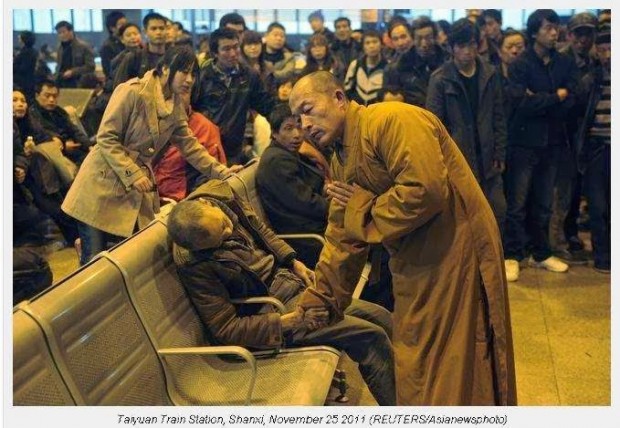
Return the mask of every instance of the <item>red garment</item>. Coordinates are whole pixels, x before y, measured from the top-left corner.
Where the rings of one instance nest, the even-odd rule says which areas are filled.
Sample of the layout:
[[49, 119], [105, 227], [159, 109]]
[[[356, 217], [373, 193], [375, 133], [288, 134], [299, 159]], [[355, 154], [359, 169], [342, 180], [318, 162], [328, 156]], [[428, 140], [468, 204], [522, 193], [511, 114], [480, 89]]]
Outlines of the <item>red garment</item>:
[[[176, 146], [171, 145], [153, 169], [160, 197], [170, 198], [176, 201], [183, 199], [187, 196], [187, 182], [185, 170], [187, 163]], [[194, 134], [200, 144], [205, 147], [214, 158], [224, 165], [226, 165], [226, 157], [221, 143], [219, 127], [212, 122], [199, 112], [191, 112], [188, 119], [188, 124], [190, 129]]]

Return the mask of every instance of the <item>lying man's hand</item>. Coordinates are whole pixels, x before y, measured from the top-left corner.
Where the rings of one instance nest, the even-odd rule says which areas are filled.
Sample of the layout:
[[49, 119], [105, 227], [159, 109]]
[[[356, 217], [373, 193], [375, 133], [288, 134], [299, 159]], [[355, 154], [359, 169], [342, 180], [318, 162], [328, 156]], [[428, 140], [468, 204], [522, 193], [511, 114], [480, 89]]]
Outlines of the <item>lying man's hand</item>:
[[294, 311], [280, 316], [282, 332], [285, 333], [295, 330], [301, 327], [304, 323], [303, 314], [303, 310], [301, 307], [297, 307]]
[[315, 277], [315, 273], [304, 265], [301, 261], [295, 260], [293, 263], [292, 270], [303, 282], [306, 287], [309, 288], [314, 286]]
[[325, 308], [320, 308], [310, 308], [305, 311], [303, 315], [304, 316], [303, 321], [308, 331], [313, 331], [327, 326], [329, 322], [329, 311]]

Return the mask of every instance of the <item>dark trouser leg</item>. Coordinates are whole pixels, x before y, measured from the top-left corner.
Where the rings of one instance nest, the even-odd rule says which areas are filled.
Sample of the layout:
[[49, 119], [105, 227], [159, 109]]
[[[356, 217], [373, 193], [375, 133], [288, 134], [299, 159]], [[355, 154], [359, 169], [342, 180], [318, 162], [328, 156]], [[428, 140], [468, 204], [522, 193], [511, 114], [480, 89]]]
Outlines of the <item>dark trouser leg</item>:
[[504, 247], [506, 259], [511, 259], [522, 260], [525, 256], [524, 248], [526, 209], [532, 181], [532, 177], [536, 158], [534, 149], [522, 147], [509, 147], [507, 160], [506, 183], [507, 212], [506, 219], [505, 242]]
[[535, 261], [542, 261], [548, 258], [552, 255], [549, 243], [549, 225], [553, 200], [553, 188], [555, 181], [557, 172], [559, 157], [562, 150], [570, 150], [566, 147], [558, 146], [551, 146], [538, 151], [538, 161], [532, 177], [531, 198], [531, 227], [530, 231], [532, 240], [532, 255]]
[[372, 269], [370, 273], [369, 279], [361, 294], [360, 298], [366, 301], [378, 304], [391, 312], [394, 308], [394, 302], [392, 276], [389, 267], [389, 261], [390, 259], [388, 251], [380, 244], [371, 246], [370, 255], [369, 257], [372, 262]]
[[488, 179], [482, 181], [481, 187], [494, 213], [498, 226], [502, 240], [504, 240], [505, 225], [507, 209], [507, 204], [504, 192], [504, 185], [501, 173]]
[[574, 176], [572, 190], [572, 197], [568, 213], [564, 223], [564, 234], [567, 240], [568, 240], [569, 250], [574, 251], [583, 250], [583, 245], [578, 237], [578, 228], [577, 221], [580, 214], [580, 210], [583, 182], [583, 177], [581, 173], [577, 172]]
[[346, 352], [350, 358], [359, 364], [359, 369], [365, 382], [379, 405], [396, 405], [396, 399], [393, 350], [390, 339], [382, 327], [365, 320], [356, 317], [345, 315], [344, 319], [337, 323], [309, 333], [299, 330], [292, 335], [292, 343], [296, 345], [329, 345]]
[[[358, 363], [360, 372], [374, 397], [379, 405], [396, 405], [394, 354], [390, 338], [392, 329], [391, 314], [380, 306], [354, 299], [346, 312], [345, 318], [337, 323], [309, 333], [304, 330], [295, 331], [287, 340], [287, 345], [302, 346], [316, 346], [323, 345], [332, 346], [347, 353], [351, 359]], [[294, 298], [289, 300], [286, 304], [287, 311], [294, 311], [300, 293]]]
[[590, 219], [592, 246], [595, 266], [606, 269], [610, 269], [610, 263], [611, 247], [610, 243], [611, 237], [610, 221], [611, 173], [611, 150], [609, 144], [604, 147], [599, 147], [597, 151], [592, 157], [589, 162], [585, 173], [586, 189], [586, 194], [588, 199]]
[[55, 221], [68, 244], [72, 246], [79, 235], [76, 220], [66, 214], [61, 209], [61, 205], [63, 200], [63, 196], [59, 191], [53, 194], [47, 195], [42, 192], [37, 188], [31, 189], [35, 205], [42, 211], [50, 216]]
[[575, 157], [572, 150], [566, 150], [560, 151], [558, 162], [558, 168], [555, 181], [553, 195], [552, 215], [550, 220], [549, 237], [550, 246], [555, 250], [562, 250], [567, 249], [568, 245], [567, 238], [564, 232], [564, 225], [568, 215], [571, 205], [573, 193], [573, 189], [576, 173], [576, 164]]

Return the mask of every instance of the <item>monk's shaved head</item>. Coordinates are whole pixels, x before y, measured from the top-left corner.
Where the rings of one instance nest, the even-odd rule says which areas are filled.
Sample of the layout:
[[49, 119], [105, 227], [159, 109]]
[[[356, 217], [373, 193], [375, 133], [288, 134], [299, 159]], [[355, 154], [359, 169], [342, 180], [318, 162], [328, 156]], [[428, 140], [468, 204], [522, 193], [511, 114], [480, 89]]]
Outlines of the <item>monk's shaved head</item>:
[[297, 91], [297, 95], [308, 92], [318, 94], [320, 93], [330, 95], [337, 90], [340, 90], [344, 92], [344, 88], [341, 83], [337, 80], [333, 74], [327, 71], [316, 71], [301, 78], [295, 85], [291, 94], [291, 98]]
[[317, 71], [302, 78], [294, 86], [289, 99], [289, 104], [292, 112], [300, 117], [302, 128], [307, 138], [319, 147], [324, 148], [343, 136], [345, 115], [349, 103], [342, 85], [331, 73], [324, 71]]

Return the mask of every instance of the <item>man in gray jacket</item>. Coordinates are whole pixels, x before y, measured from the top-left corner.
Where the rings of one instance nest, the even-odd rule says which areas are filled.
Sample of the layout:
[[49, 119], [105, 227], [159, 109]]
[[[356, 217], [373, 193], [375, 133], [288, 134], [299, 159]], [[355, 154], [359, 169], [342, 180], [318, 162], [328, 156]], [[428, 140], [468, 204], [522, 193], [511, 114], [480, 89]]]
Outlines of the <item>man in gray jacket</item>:
[[79, 86], [80, 79], [85, 75], [90, 73], [94, 73], [95, 69], [94, 53], [92, 48], [84, 41], [76, 37], [73, 30], [73, 25], [66, 21], [59, 21], [55, 27], [60, 43], [57, 50], [57, 65], [55, 74], [55, 78], [60, 88], [75, 88]]

